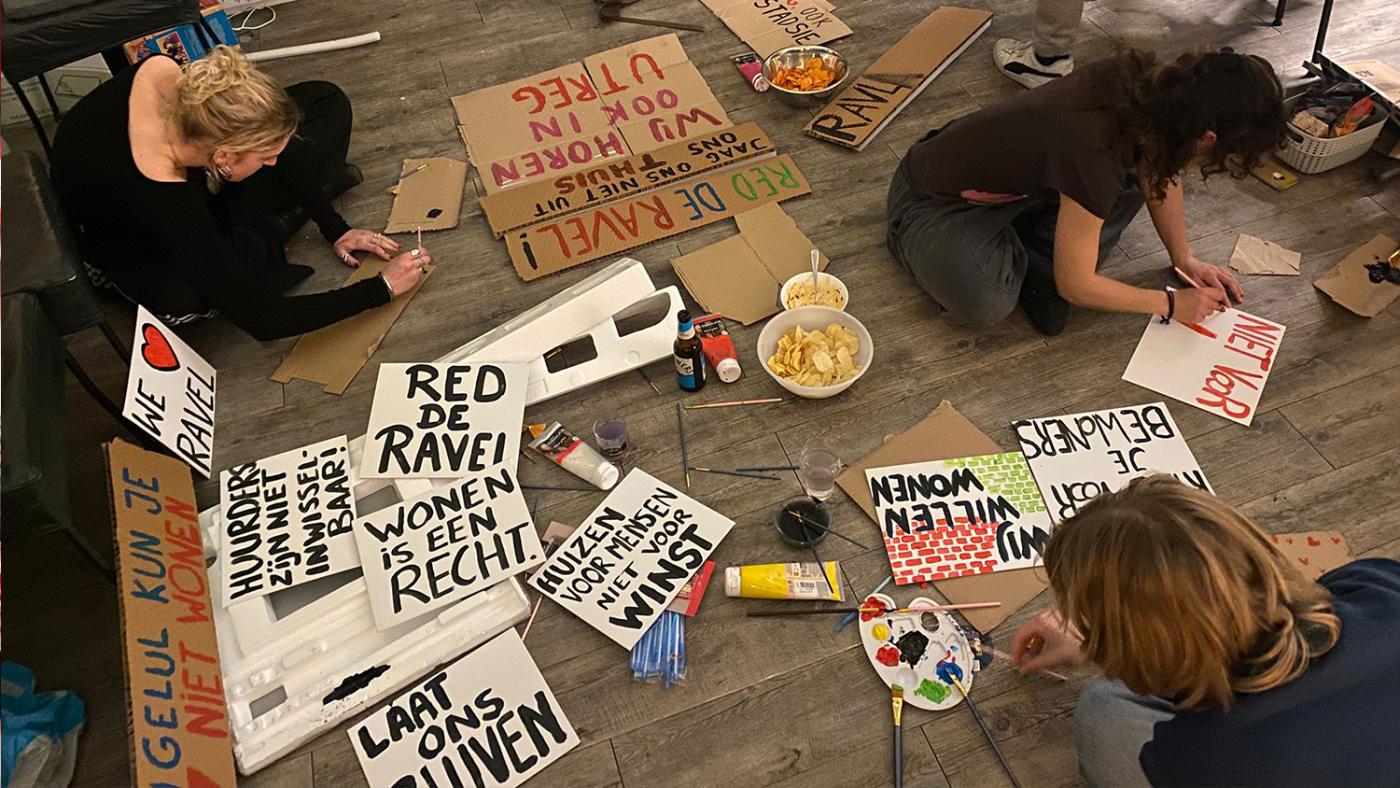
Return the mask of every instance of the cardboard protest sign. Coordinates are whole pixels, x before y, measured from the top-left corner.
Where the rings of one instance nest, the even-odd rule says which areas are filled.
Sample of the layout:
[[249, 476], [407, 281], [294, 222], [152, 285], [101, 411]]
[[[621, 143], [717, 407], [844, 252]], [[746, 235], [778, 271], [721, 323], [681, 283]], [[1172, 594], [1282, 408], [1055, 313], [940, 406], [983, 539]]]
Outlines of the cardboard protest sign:
[[[740, 233], [673, 259], [672, 265], [685, 287], [706, 310], [720, 313], [747, 326], [779, 312], [778, 299], [782, 284], [794, 275], [810, 270], [810, 253], [814, 246], [778, 203], [770, 203], [735, 216]], [[819, 269], [825, 270], [828, 259], [819, 253]]]
[[355, 513], [349, 473], [348, 440], [342, 436], [224, 470], [220, 475], [221, 507], [220, 550], [225, 607], [242, 599], [255, 597], [360, 566], [352, 529]]
[[448, 229], [457, 226], [468, 167], [464, 162], [446, 158], [426, 159], [407, 159], [403, 162], [400, 179], [385, 232], [390, 233], [412, 232], [418, 229], [429, 231]]
[[1301, 254], [1284, 248], [1268, 240], [1241, 233], [1230, 260], [1230, 266], [1241, 273], [1255, 275], [1300, 275]]
[[1379, 60], [1372, 59], [1345, 63], [1341, 66], [1351, 75], [1362, 80], [1392, 103], [1400, 102], [1400, 68]]
[[[430, 265], [427, 271], [413, 288], [388, 302], [302, 336], [272, 375], [272, 381], [286, 384], [295, 378], [323, 384], [325, 392], [337, 395], [343, 394], [360, 370], [377, 349], [397, 319], [436, 269], [436, 265]], [[354, 270], [341, 286], [347, 286], [379, 274], [389, 263], [374, 257], [368, 257]]]
[[852, 81], [804, 126], [804, 133], [822, 140], [857, 150], [863, 150], [880, 130], [990, 26], [991, 13], [983, 11], [941, 5], [887, 51], [859, 77]]
[[1293, 565], [1310, 579], [1315, 579], [1332, 570], [1352, 561], [1351, 551], [1342, 534], [1337, 531], [1312, 531], [1278, 534], [1270, 534], [1270, 541], [1288, 560]]
[[599, 166], [580, 170], [548, 180], [535, 181], [483, 196], [479, 203], [492, 229], [498, 237], [511, 230], [596, 206], [705, 172], [752, 159], [772, 157], [773, 143], [755, 123], [747, 122], [737, 126], [666, 145], [653, 151], [611, 160]]
[[[882, 444], [843, 470], [835, 481], [873, 521], [877, 520], [866, 472], [869, 468], [996, 453], [1002, 451], [1001, 447], [944, 400], [927, 416], [905, 431], [886, 437]], [[991, 630], [1046, 588], [1047, 583], [1042, 570], [1020, 569], [944, 579], [933, 584], [950, 603], [1001, 601], [1001, 607], [962, 611], [973, 626], [984, 632]]]
[[834, 6], [824, 0], [701, 0], [737, 36], [743, 40], [762, 59], [781, 49], [792, 46], [825, 44], [850, 35], [853, 31], [833, 14]]
[[1400, 267], [1400, 256], [1388, 263], [1388, 258], [1400, 251], [1400, 244], [1382, 233], [1349, 254], [1313, 284], [1343, 307], [1360, 316], [1375, 317], [1400, 296], [1400, 286], [1385, 280], [1373, 281], [1370, 274], [1384, 263]]
[[236, 784], [232, 743], [196, 503], [189, 469], [178, 460], [115, 439], [104, 446], [115, 531], [115, 547], [128, 700], [132, 784], [143, 786], [168, 785], [196, 788], [215, 786], [231, 788]]
[[1251, 423], [1285, 330], [1282, 325], [1230, 308], [1195, 325], [1151, 318], [1122, 378], [1128, 381], [1245, 425]]
[[783, 155], [744, 166], [703, 174], [670, 187], [646, 192], [515, 231], [506, 236], [507, 247], [518, 276], [528, 281], [706, 225], [763, 205], [810, 193], [810, 185], [790, 157]]
[[375, 787], [420, 788], [472, 785], [480, 787], [518, 786], [579, 744], [579, 738], [516, 631], [511, 628], [371, 713], [348, 732], [368, 784]]
[[732, 520], [708, 508], [640, 470], [635, 468], [605, 499], [531, 577], [529, 584], [622, 646], [630, 650], [705, 561], [734, 524]]
[[359, 477], [364, 478], [454, 478], [500, 466], [515, 469], [528, 382], [529, 365], [518, 363], [463, 363], [380, 364]]
[[574, 63], [505, 84], [490, 87], [452, 98], [461, 134], [488, 194], [586, 168], [597, 168], [631, 155], [655, 150], [674, 142], [708, 134], [732, 124], [694, 65], [689, 61], [676, 34], [667, 34], [590, 56], [582, 63]]
[[1003, 453], [865, 469], [866, 476], [896, 585], [902, 585], [983, 573], [1028, 568], [1040, 563], [1041, 552], [1053, 526], [1025, 458], [1019, 453]]
[[135, 334], [123, 410], [122, 414], [180, 457], [204, 477], [210, 478], [214, 435], [216, 370], [147, 309], [138, 304]]
[[1134, 478], [1155, 473], [1168, 474], [1197, 489], [1213, 492], [1165, 404], [1160, 402], [1070, 415], [1015, 421], [1012, 426], [1053, 521], [1057, 523], [1073, 515], [1085, 503], [1101, 493], [1118, 490]]
[[377, 628], [383, 630], [445, 606], [538, 564], [545, 555], [512, 467], [499, 462], [487, 470], [475, 471], [426, 493], [359, 518], [354, 525], [355, 539]]

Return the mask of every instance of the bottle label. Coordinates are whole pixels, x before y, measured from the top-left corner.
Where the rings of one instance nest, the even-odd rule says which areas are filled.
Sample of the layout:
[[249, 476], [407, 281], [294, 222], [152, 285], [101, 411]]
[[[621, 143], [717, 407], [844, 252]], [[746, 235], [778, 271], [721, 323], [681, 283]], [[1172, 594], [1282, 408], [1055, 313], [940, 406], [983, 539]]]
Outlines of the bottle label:
[[683, 388], [692, 389], [696, 386], [695, 359], [677, 355], [673, 357], [679, 385]]

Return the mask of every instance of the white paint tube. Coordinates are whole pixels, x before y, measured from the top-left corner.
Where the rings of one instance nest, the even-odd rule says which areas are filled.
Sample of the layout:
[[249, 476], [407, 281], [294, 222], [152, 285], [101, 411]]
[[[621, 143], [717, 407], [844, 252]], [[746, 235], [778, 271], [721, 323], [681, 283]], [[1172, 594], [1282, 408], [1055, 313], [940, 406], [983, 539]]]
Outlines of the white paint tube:
[[377, 42], [382, 39], [378, 30], [370, 33], [344, 38], [248, 53], [244, 56], [251, 62], [256, 62], [345, 49]]
[[529, 430], [534, 439], [529, 443], [529, 448], [542, 454], [561, 467], [578, 477], [587, 481], [603, 490], [611, 489], [621, 477], [619, 469], [586, 443], [570, 433], [557, 422], [528, 425]]

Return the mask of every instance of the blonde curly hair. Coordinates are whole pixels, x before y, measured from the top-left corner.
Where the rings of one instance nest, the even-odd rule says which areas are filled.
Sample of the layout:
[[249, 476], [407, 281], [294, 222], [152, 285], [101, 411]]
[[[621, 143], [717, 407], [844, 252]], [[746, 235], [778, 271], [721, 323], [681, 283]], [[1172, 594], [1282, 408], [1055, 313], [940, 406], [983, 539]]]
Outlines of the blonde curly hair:
[[284, 89], [268, 75], [257, 68], [238, 51], [220, 44], [206, 58], [184, 65], [173, 109], [178, 130], [188, 142], [210, 146], [237, 154], [275, 149], [294, 133], [300, 120], [298, 108]]

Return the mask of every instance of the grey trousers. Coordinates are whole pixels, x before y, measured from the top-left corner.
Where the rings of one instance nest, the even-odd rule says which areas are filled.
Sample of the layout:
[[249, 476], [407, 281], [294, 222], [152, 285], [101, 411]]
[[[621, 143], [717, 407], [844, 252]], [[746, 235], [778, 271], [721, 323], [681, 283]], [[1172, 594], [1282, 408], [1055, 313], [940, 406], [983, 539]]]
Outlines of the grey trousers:
[[1069, 54], [1081, 20], [1084, 0], [1037, 0], [1033, 42], [1035, 52], [1042, 57], [1050, 57]]
[[[1053, 243], [1058, 202], [1030, 198], [999, 205], [980, 205], [956, 198], [920, 199], [913, 194], [902, 165], [895, 170], [887, 198], [887, 245], [892, 255], [913, 275], [917, 283], [944, 309], [952, 323], [986, 327], [1003, 321], [1015, 308], [1029, 265], [1049, 273], [1053, 259]], [[1121, 195], [1101, 229], [1099, 262], [1103, 261], [1144, 202], [1135, 180]]]
[[1174, 716], [1175, 712], [1170, 703], [1159, 698], [1134, 694], [1119, 681], [1097, 680], [1084, 686], [1074, 712], [1073, 729], [1081, 776], [1090, 788], [1146, 788], [1150, 785], [1138, 760], [1142, 749], [1152, 739], [1155, 725]]

